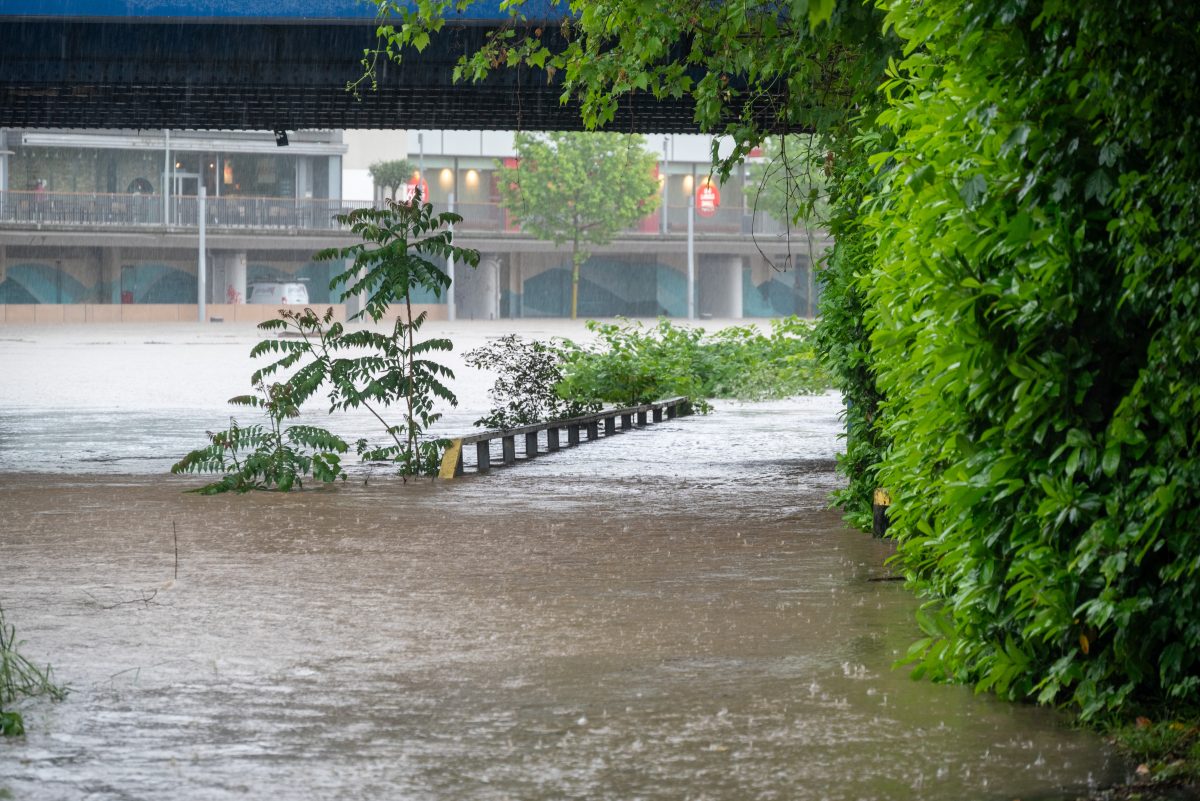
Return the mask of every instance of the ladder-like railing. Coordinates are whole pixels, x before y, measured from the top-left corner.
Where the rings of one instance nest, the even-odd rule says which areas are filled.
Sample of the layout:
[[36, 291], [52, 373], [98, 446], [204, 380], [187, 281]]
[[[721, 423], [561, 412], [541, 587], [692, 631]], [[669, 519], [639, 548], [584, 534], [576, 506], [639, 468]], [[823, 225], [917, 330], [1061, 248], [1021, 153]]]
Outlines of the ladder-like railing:
[[[693, 410], [687, 397], [676, 397], [661, 401], [629, 407], [606, 410], [578, 417], [503, 430], [490, 430], [452, 439], [442, 458], [440, 477], [450, 479], [464, 475], [469, 466], [477, 474], [487, 473], [494, 466], [506, 466], [571, 447], [605, 438], [667, 419], [690, 415]], [[464, 464], [464, 450], [474, 444], [475, 457], [471, 465]], [[493, 445], [498, 439], [500, 444], [498, 461], [493, 459]], [[566, 431], [565, 443], [561, 436]]]

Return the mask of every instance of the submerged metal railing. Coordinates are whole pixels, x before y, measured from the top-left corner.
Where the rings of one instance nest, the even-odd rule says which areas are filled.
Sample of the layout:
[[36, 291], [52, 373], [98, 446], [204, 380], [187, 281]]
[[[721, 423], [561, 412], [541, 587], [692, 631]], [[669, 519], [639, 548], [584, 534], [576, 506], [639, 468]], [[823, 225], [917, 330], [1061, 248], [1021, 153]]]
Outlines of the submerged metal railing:
[[[612, 436], [667, 419], [690, 415], [693, 407], [686, 397], [676, 397], [661, 401], [629, 407], [606, 410], [583, 416], [503, 430], [490, 430], [452, 439], [442, 458], [440, 478], [449, 479], [464, 475], [468, 466], [464, 462], [464, 448], [475, 445], [475, 460], [470, 466], [477, 475], [488, 472], [494, 466], [507, 466], [588, 442]], [[499, 461], [493, 462], [492, 445], [500, 440]], [[566, 434], [565, 444], [562, 438], [563, 430]]]

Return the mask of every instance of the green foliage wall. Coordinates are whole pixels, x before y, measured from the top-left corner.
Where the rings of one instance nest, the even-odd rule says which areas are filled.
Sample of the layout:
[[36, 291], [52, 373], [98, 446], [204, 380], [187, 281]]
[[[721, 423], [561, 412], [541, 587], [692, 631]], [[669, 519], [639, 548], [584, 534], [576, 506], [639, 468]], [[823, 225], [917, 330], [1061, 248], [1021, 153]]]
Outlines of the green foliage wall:
[[861, 208], [875, 243], [870, 267], [859, 274], [881, 404], [876, 430], [886, 444], [878, 474], [895, 498], [894, 523], [903, 562], [933, 601], [923, 621], [932, 636], [913, 650], [921, 669], [1019, 697], [1074, 704], [1087, 718], [1143, 701], [1195, 702], [1200, 695], [1200, 261], [1196, 238], [1200, 217], [1200, 61], [1200, 8], [1193, 4], [1099, 0], [1065, 3], [980, 0], [894, 0], [886, 20], [906, 43], [904, 60], [891, 65], [883, 91], [890, 104], [877, 123], [895, 141], [871, 157], [879, 186]]

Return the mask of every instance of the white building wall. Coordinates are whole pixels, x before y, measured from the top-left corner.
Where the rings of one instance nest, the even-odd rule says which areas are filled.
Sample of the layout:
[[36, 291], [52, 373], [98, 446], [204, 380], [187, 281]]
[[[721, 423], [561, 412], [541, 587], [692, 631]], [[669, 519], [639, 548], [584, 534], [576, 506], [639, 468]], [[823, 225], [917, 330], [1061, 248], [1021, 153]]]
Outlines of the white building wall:
[[342, 139], [349, 149], [342, 160], [342, 197], [347, 200], [358, 201], [371, 201], [374, 196], [374, 187], [369, 172], [369, 166], [376, 162], [408, 158], [408, 136], [405, 130], [345, 130]]

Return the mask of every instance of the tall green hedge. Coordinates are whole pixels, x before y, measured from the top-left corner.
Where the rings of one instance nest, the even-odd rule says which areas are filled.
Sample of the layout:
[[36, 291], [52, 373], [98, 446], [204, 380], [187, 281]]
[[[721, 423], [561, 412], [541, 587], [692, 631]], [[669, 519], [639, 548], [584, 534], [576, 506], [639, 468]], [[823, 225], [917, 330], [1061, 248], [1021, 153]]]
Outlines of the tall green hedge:
[[835, 357], [851, 363], [867, 351], [875, 383], [857, 394], [877, 393], [877, 415], [866, 423], [873, 441], [855, 438], [894, 497], [893, 520], [902, 562], [930, 599], [921, 620], [931, 636], [913, 648], [919, 670], [993, 689], [1002, 695], [1075, 705], [1085, 718], [1147, 702], [1195, 704], [1200, 695], [1200, 154], [1200, 4], [1159, 0], [891, 0], [885, 22], [905, 43], [881, 90], [888, 105], [871, 129], [877, 143], [858, 218], [869, 234], [839, 242], [836, 260], [859, 254], [841, 303], [862, 302], [861, 329], [835, 318], [825, 335], [842, 343]]

